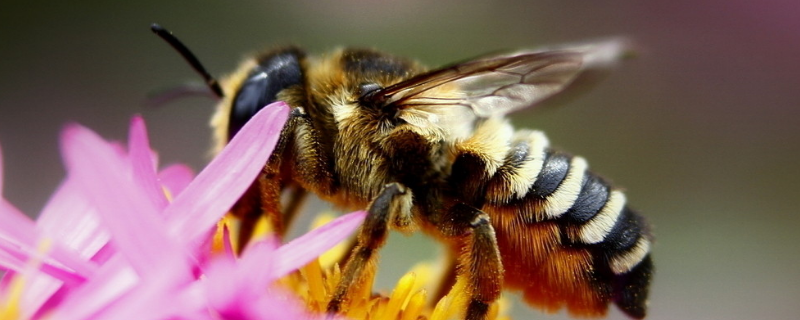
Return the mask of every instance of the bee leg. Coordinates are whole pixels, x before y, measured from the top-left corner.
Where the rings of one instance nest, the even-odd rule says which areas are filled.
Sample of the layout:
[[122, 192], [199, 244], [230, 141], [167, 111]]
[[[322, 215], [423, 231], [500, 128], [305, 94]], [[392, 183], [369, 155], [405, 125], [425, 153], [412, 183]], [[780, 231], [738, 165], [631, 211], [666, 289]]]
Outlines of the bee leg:
[[503, 269], [493, 227], [492, 227], [486, 214], [480, 214], [471, 224], [473, 231], [471, 249], [468, 254], [469, 256], [466, 260], [468, 261], [470, 270], [470, 282], [473, 289], [472, 296], [467, 311], [466, 319], [471, 320], [485, 319], [490, 304], [499, 298], [503, 275]]
[[[276, 230], [282, 237], [288, 230], [294, 218], [297, 214], [309, 191], [322, 195], [332, 195], [335, 184], [329, 155], [321, 149], [322, 137], [310, 117], [302, 107], [294, 107], [291, 112], [289, 122], [281, 135], [281, 153], [275, 157], [271, 157], [265, 169], [266, 175], [271, 185], [262, 188], [269, 191], [262, 198], [262, 207], [274, 209], [274, 211], [266, 211], [271, 221], [276, 222], [280, 228]], [[280, 195], [285, 189], [289, 189], [286, 203], [280, 206]], [[292, 158], [291, 165], [281, 164], [281, 159]], [[291, 146], [287, 146], [287, 141], [291, 141]], [[283, 207], [279, 212], [277, 207]]]
[[[291, 224], [308, 192], [306, 190], [295, 184], [288, 186], [283, 186], [279, 181], [277, 177], [272, 177], [269, 173], [259, 177], [252, 188], [258, 193], [256, 196], [259, 202], [255, 204], [258, 209], [254, 210], [252, 206], [249, 211], [242, 216], [242, 223], [240, 231], [240, 236], [246, 236], [248, 240], [253, 234], [255, 226], [263, 213], [265, 215], [276, 235], [283, 238], [290, 228]], [[281, 195], [284, 189], [288, 189], [288, 196], [284, 204], [281, 200]]]
[[292, 109], [293, 137], [293, 150], [287, 150], [290, 155], [294, 160], [294, 165], [291, 169], [293, 179], [301, 184], [307, 189], [319, 195], [330, 195], [334, 193], [336, 183], [334, 178], [331, 155], [321, 148], [325, 144], [323, 136], [317, 128], [309, 115], [300, 107]]
[[476, 208], [465, 204], [457, 204], [449, 211], [450, 219], [444, 219], [449, 222], [450, 226], [443, 226], [445, 234], [450, 233], [455, 236], [462, 249], [459, 259], [459, 276], [467, 277], [468, 285], [470, 289], [470, 300], [467, 307], [466, 320], [480, 320], [485, 319], [491, 304], [500, 297], [503, 278], [503, 268], [494, 230], [487, 214]]
[[[256, 223], [263, 213], [261, 206], [261, 191], [259, 185], [259, 181], [257, 180], [250, 186], [242, 196], [234, 205], [230, 211], [233, 215], [239, 217], [240, 223], [237, 241], [237, 246], [236, 251], [241, 253], [242, 251], [253, 235]], [[261, 174], [257, 179], [261, 180]]]
[[[343, 269], [341, 279], [334, 291], [332, 298], [327, 307], [327, 312], [331, 314], [346, 311], [342, 309], [349, 300], [352, 288], [363, 286], [367, 280], [364, 276], [374, 271], [377, 258], [377, 252], [385, 243], [390, 226], [398, 221], [410, 221], [410, 211], [411, 193], [406, 191], [405, 187], [397, 183], [392, 183], [385, 186], [379, 195], [369, 205], [367, 215], [357, 237], [357, 243]], [[403, 216], [409, 218], [397, 218]]]
[[275, 233], [282, 238], [286, 231], [286, 224], [284, 220], [284, 215], [280, 209], [280, 198], [282, 190], [281, 184], [277, 177], [277, 170], [271, 169], [274, 165], [271, 157], [267, 164], [261, 173], [242, 196], [234, 205], [230, 211], [241, 220], [238, 236], [238, 251], [242, 251], [246, 245], [252, 238], [257, 224], [262, 215], [265, 215]]

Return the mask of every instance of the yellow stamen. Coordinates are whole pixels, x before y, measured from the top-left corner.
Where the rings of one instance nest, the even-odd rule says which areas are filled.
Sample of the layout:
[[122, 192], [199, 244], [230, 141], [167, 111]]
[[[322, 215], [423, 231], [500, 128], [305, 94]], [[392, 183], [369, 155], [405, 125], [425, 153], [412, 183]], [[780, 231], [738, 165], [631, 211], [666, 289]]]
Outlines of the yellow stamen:
[[408, 299], [415, 281], [416, 280], [416, 276], [412, 271], [401, 278], [389, 299], [388, 305], [384, 314], [384, 318], [389, 319], [394, 319], [398, 318], [402, 307], [406, 305]]
[[[455, 284], [448, 294], [438, 301], [428, 301], [428, 290], [436, 288], [443, 272], [430, 263], [420, 263], [416, 265], [398, 281], [390, 295], [374, 293], [372, 289], [377, 267], [374, 263], [369, 263], [365, 268], [363, 276], [351, 287], [348, 295], [349, 299], [341, 305], [341, 315], [349, 319], [380, 320], [416, 320], [420, 319], [439, 320], [463, 319], [469, 299], [468, 283], [464, 277], [458, 276]], [[345, 242], [336, 246], [299, 270], [279, 280], [278, 284], [296, 293], [306, 304], [308, 309], [313, 312], [324, 313], [333, 293], [341, 278], [340, 262], [345, 256], [351, 245]], [[496, 320], [511, 320], [506, 314], [508, 310], [508, 300], [501, 298], [490, 306], [487, 319]], [[312, 229], [323, 225], [334, 219], [335, 215], [329, 213], [316, 216], [312, 223]], [[262, 237], [271, 231], [267, 219], [261, 219], [254, 237]], [[231, 232], [231, 239], [237, 239], [238, 226], [234, 228], [237, 232]], [[227, 225], [237, 220], [224, 219]], [[218, 234], [223, 230], [218, 227]]]
[[171, 191], [167, 188], [163, 186], [161, 187], [163, 194], [164, 192], [165, 198], [166, 198], [168, 202], [172, 202], [173, 198]]
[[233, 235], [238, 234], [239, 226], [239, 222], [237, 218], [227, 213], [221, 220], [217, 222], [216, 231], [213, 236], [212, 243], [212, 253], [221, 253], [224, 251], [225, 235], [224, 230], [228, 229], [228, 238], [227, 240], [231, 245], [235, 252], [238, 247], [238, 237]]
[[430, 320], [445, 320], [452, 319], [456, 317], [463, 319], [467, 304], [467, 281], [462, 277], [458, 277], [457, 281], [448, 294], [437, 303], [431, 315]]
[[[0, 305], [0, 320], [14, 320], [21, 319], [21, 315], [20, 304], [25, 286], [24, 274], [34, 274], [41, 266], [41, 258], [35, 257], [26, 262], [25, 270], [12, 276], [11, 280], [8, 285], [7, 296], [0, 296], [0, 302], [6, 301], [5, 305]], [[37, 246], [37, 253], [39, 253], [41, 257], [44, 257], [51, 247], [53, 242], [49, 239], [45, 238], [40, 241]]]
[[0, 301], [6, 301], [5, 305], [0, 305], [0, 320], [16, 320], [20, 318], [20, 313], [19, 306], [24, 286], [24, 282], [21, 276], [18, 274], [14, 276], [9, 284], [8, 297], [0, 297]]
[[324, 311], [320, 302], [326, 301], [327, 291], [328, 291], [325, 287], [323, 276], [323, 272], [321, 268], [319, 260], [314, 260], [301, 269], [301, 273], [306, 280], [308, 287], [309, 302], [314, 301], [314, 311]]
[[262, 215], [257, 221], [254, 227], [252, 239], [264, 239], [267, 235], [272, 233], [273, 231], [272, 225], [270, 223], [267, 219], [265, 215]]
[[423, 289], [413, 294], [409, 299], [403, 311], [401, 320], [417, 320], [419, 316], [423, 312], [427, 299], [427, 291]]

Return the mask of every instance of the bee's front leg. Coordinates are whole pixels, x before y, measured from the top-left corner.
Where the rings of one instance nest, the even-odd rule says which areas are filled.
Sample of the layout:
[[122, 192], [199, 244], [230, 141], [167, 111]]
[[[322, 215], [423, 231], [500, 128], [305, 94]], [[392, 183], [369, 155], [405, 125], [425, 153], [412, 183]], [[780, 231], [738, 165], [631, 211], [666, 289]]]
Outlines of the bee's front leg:
[[365, 276], [374, 272], [377, 256], [377, 252], [385, 243], [390, 226], [408, 227], [411, 222], [410, 204], [412, 200], [411, 193], [402, 185], [398, 183], [392, 183], [386, 185], [378, 196], [373, 199], [368, 208], [368, 213], [356, 239], [357, 243], [343, 269], [341, 280], [337, 286], [327, 307], [327, 312], [331, 314], [345, 311], [346, 307], [354, 288], [364, 285], [366, 280]]
[[[262, 215], [266, 216], [276, 234], [282, 238], [308, 191], [298, 184], [313, 185], [317, 193], [325, 195], [331, 193], [334, 187], [333, 174], [329, 167], [330, 162], [327, 155], [320, 149], [320, 134], [302, 107], [294, 107], [289, 118], [281, 133], [275, 149], [257, 178], [231, 211], [242, 219], [239, 235], [240, 251], [251, 238], [256, 224]], [[288, 202], [282, 205], [281, 195], [286, 188], [290, 188]]]

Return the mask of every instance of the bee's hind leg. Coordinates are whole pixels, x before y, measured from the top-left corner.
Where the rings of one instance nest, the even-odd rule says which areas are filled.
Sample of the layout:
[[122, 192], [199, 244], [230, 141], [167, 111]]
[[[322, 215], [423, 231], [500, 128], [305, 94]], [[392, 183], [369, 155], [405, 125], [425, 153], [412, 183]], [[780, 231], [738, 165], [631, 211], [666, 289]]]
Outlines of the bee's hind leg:
[[447, 213], [439, 226], [441, 231], [445, 236], [450, 237], [460, 247], [458, 260], [457, 277], [465, 277], [468, 286], [469, 300], [466, 311], [465, 320], [485, 320], [491, 304], [499, 298], [501, 292], [503, 279], [503, 268], [494, 230], [487, 214], [476, 208], [465, 204], [455, 204]]

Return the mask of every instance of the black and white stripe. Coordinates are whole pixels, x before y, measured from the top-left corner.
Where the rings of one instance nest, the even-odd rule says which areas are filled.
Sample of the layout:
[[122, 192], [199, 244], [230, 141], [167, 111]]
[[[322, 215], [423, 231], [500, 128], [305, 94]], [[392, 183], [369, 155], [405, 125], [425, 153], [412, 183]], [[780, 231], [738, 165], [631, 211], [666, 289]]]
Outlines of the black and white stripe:
[[[599, 252], [608, 262], [608, 268], [616, 274], [621, 274], [629, 271], [644, 259], [649, 252], [650, 242], [641, 218], [626, 206], [626, 197], [621, 191], [612, 189], [606, 182], [588, 170], [588, 164], [583, 158], [569, 155], [549, 149], [542, 149], [543, 144], [534, 139], [513, 141], [505, 161], [490, 180], [487, 195], [487, 205], [512, 205], [519, 202], [537, 202], [536, 208], [540, 212], [518, 212], [531, 217], [525, 221], [556, 221], [564, 227], [566, 239], [572, 244], [589, 246]], [[522, 177], [531, 171], [536, 171], [538, 176], [532, 181], [528, 181], [529, 188], [523, 196], [498, 196], [499, 190], [491, 189], [491, 185], [519, 185]], [[538, 168], [522, 168], [538, 157], [542, 165]], [[531, 135], [543, 139], [544, 135]]]
[[[589, 171], [587, 162], [582, 158], [549, 149], [547, 139], [540, 131], [518, 131], [510, 141], [503, 158], [496, 151], [480, 154], [474, 150], [462, 159], [472, 158], [469, 172], [461, 169], [458, 156], [452, 174], [462, 176], [459, 180], [486, 187], [474, 187], [473, 194], [480, 194], [482, 190], [486, 197], [475, 205], [486, 207], [502, 208], [503, 212], [521, 215], [525, 223], [556, 222], [562, 229], [562, 245], [588, 248], [595, 257], [596, 278], [607, 284], [615, 302], [631, 314], [643, 313], [647, 290], [652, 271], [652, 263], [649, 257], [651, 239], [644, 219], [628, 207], [624, 193], [614, 189], [600, 177]], [[502, 163], [493, 165], [494, 170], [478, 173], [480, 159], [504, 159]]]

